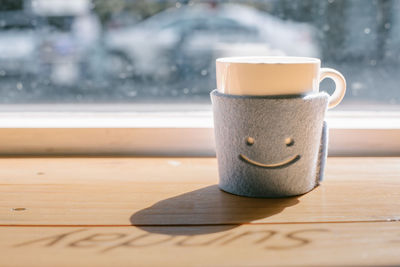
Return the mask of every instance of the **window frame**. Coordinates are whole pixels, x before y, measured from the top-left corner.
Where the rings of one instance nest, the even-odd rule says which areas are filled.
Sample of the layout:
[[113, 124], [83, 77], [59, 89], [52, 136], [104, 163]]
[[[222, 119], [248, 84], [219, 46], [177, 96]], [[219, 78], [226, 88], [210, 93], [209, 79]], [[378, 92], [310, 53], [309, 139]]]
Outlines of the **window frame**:
[[[2, 143], [0, 151], [0, 156], [74, 156], [91, 156], [95, 155], [114, 156], [215, 156], [215, 146], [211, 107], [204, 104], [199, 110], [185, 111], [181, 110], [175, 111], [146, 111], [96, 112], [92, 111], [76, 112], [66, 111], [48, 112], [18, 112], [14, 111], [0, 112], [0, 139]], [[329, 156], [400, 156], [400, 112], [344, 111], [329, 111], [327, 117], [329, 129]]]

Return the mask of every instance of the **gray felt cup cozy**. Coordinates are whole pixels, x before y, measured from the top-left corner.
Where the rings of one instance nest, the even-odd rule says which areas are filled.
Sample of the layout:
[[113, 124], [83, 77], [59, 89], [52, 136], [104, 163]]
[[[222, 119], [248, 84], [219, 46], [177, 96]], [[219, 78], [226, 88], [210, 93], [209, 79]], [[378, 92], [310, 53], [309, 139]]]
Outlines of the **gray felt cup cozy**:
[[222, 94], [215, 90], [210, 93], [213, 107], [215, 137], [219, 176], [219, 187], [224, 191], [242, 196], [257, 197], [278, 197], [291, 196], [303, 194], [313, 189], [322, 179], [327, 153], [327, 126], [324, 120], [329, 96], [325, 93], [315, 93], [307, 95], [287, 96], [247, 96]]

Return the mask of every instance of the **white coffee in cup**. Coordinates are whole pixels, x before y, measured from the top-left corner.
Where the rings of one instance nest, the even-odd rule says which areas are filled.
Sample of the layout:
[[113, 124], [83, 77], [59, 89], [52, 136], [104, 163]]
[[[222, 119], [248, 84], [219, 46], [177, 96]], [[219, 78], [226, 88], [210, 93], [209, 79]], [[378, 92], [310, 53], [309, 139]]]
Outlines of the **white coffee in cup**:
[[332, 108], [339, 104], [345, 95], [346, 87], [346, 81], [342, 74], [335, 70], [330, 68], [320, 68], [321, 62], [318, 58], [297, 57], [228, 57], [216, 59], [216, 67], [217, 89], [220, 93], [236, 95], [300, 95], [319, 91], [319, 85], [322, 80], [326, 78], [331, 78], [335, 83], [336, 87], [334, 93], [330, 96], [329, 103], [329, 108]]

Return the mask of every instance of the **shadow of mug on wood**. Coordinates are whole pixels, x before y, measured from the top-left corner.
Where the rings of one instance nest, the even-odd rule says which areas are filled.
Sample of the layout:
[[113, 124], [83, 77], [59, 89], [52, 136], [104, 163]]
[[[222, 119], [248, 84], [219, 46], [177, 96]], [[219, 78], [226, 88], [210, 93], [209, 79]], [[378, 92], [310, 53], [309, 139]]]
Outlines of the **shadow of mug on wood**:
[[253, 198], [239, 197], [223, 192], [216, 185], [212, 185], [162, 200], [152, 205], [133, 214], [130, 219], [131, 224], [147, 232], [163, 234], [171, 236], [180, 235], [195, 235], [206, 234], [225, 231], [235, 228], [243, 224], [271, 217], [282, 212], [287, 208], [296, 205], [300, 202], [298, 197], [283, 198], [277, 199]]

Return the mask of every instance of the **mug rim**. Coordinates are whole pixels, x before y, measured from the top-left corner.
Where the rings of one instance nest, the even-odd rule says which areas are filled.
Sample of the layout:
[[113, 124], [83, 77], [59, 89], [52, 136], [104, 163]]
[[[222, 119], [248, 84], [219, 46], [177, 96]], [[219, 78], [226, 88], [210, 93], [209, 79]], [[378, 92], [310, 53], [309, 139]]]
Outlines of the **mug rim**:
[[279, 64], [316, 64], [320, 63], [320, 59], [311, 57], [303, 57], [281, 56], [245, 56], [243, 57], [230, 57], [216, 58], [216, 62], [224, 63], [245, 64], [264, 64], [268, 65]]

